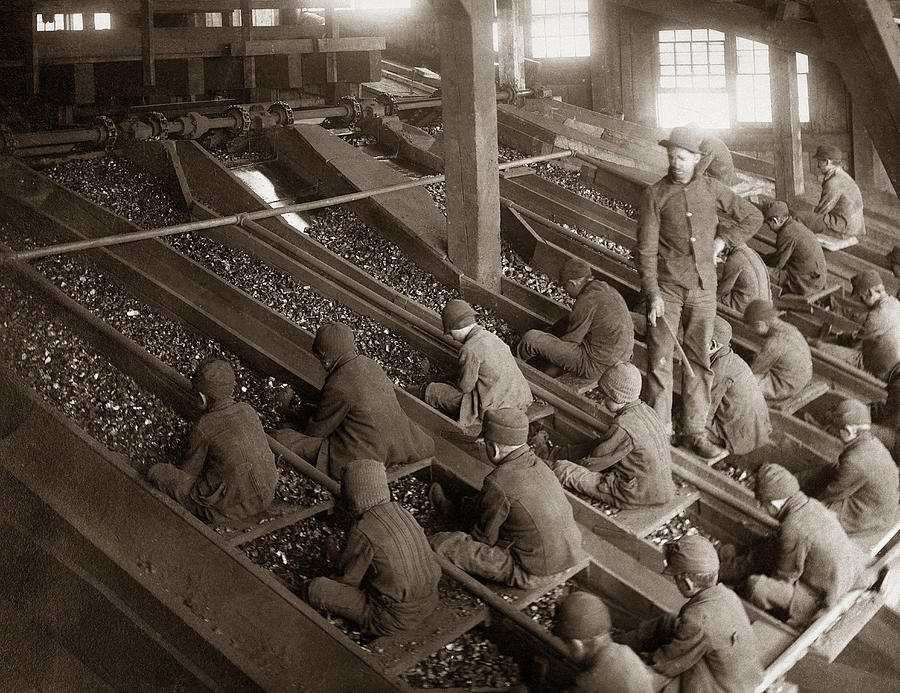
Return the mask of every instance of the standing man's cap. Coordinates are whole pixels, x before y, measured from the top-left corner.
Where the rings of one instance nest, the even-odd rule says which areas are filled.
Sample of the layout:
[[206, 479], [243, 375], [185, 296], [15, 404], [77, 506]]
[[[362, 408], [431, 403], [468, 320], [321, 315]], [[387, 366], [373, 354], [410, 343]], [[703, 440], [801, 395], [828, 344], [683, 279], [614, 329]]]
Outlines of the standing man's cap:
[[767, 218], [778, 218], [791, 215], [787, 203], [781, 200], [775, 200], [768, 205], [765, 213]]
[[698, 132], [687, 127], [675, 127], [672, 130], [668, 139], [659, 140], [659, 145], [666, 148], [675, 147], [681, 148], [698, 154], [702, 153], [702, 135]]
[[853, 294], [858, 296], [873, 288], [880, 286], [884, 287], [884, 281], [878, 271], [873, 269], [867, 269], [851, 278], [851, 282], [853, 290]]
[[528, 438], [529, 424], [528, 418], [525, 412], [516, 408], [502, 408], [500, 409], [489, 409], [484, 412], [482, 433], [484, 440], [504, 445], [521, 445], [527, 443]]
[[634, 401], [639, 398], [642, 386], [642, 377], [638, 368], [631, 363], [619, 362], [610, 367], [604, 372], [599, 381], [599, 387], [604, 394], [617, 403], [626, 404]]
[[553, 631], [558, 637], [568, 640], [587, 640], [608, 633], [611, 627], [611, 621], [608, 609], [603, 601], [595, 595], [585, 591], [576, 591], [563, 598], [557, 606]]
[[820, 160], [830, 160], [843, 161], [844, 156], [840, 148], [835, 145], [827, 144], [818, 146], [813, 158]]
[[685, 573], [710, 573], [718, 571], [720, 564], [716, 550], [710, 541], [699, 535], [685, 535], [676, 541], [665, 544], [666, 567], [663, 572], [670, 575], [677, 575]]
[[356, 353], [355, 337], [352, 329], [348, 325], [338, 322], [322, 324], [318, 329], [314, 341], [314, 349], [317, 353], [330, 360], [336, 359], [350, 352]]
[[834, 409], [832, 413], [832, 418], [835, 424], [839, 426], [858, 425], [865, 425], [871, 423], [871, 414], [868, 406], [857, 399], [849, 398], [841, 401]]
[[589, 264], [582, 259], [573, 257], [568, 259], [563, 265], [560, 270], [559, 277], [561, 283], [571, 280], [576, 280], [585, 277], [592, 277], [592, 270]]
[[762, 299], [758, 299], [751, 302], [745, 310], [744, 317], [745, 323], [751, 324], [757, 322], [766, 322], [777, 317], [777, 312], [774, 308], [771, 302]]
[[442, 320], [444, 333], [447, 334], [452, 330], [467, 327], [475, 322], [475, 313], [471, 305], [465, 301], [458, 299], [451, 299], [445, 306], [442, 312]]
[[193, 377], [193, 384], [196, 391], [201, 392], [212, 399], [221, 400], [232, 397], [236, 381], [233, 368], [229, 362], [224, 360], [211, 360], [199, 366]]
[[759, 500], [765, 502], [773, 500], [787, 499], [799, 491], [799, 484], [795, 476], [789, 471], [780, 465], [772, 463], [768, 463], [761, 466], [757, 472], [756, 495]]

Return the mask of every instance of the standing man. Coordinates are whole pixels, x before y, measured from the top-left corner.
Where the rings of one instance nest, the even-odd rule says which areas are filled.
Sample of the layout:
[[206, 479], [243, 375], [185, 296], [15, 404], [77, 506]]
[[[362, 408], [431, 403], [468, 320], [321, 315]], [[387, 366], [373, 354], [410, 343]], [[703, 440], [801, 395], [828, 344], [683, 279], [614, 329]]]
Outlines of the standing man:
[[814, 157], [817, 161], [819, 173], [823, 175], [822, 188], [820, 199], [813, 211], [797, 213], [797, 218], [816, 234], [822, 233], [844, 238], [848, 238], [865, 235], [863, 200], [859, 188], [851, 176], [842, 168], [843, 154], [836, 145], [819, 145]]
[[766, 260], [773, 268], [774, 280], [786, 293], [807, 296], [823, 290], [826, 286], [827, 274], [827, 267], [823, 249], [811, 230], [790, 216], [789, 208], [784, 201], [776, 200], [769, 205], [766, 212], [766, 221], [776, 235], [776, 245], [773, 253], [766, 256]]
[[[674, 336], [680, 325], [684, 329], [683, 348], [694, 374], [682, 369], [683, 433], [687, 444], [701, 457], [714, 458], [721, 450], [707, 438], [706, 425], [712, 376], [708, 350], [716, 309], [716, 280], [715, 257], [724, 247], [732, 247], [752, 237], [762, 223], [764, 217], [753, 205], [739, 197], [720, 181], [694, 173], [701, 158], [701, 137], [687, 128], [674, 128], [669, 139], [660, 142], [668, 151], [669, 174], [645, 190], [641, 205], [638, 233], [638, 265], [648, 306], [648, 344], [649, 354], [647, 400], [671, 431]], [[719, 228], [717, 212], [724, 212], [735, 224]]]

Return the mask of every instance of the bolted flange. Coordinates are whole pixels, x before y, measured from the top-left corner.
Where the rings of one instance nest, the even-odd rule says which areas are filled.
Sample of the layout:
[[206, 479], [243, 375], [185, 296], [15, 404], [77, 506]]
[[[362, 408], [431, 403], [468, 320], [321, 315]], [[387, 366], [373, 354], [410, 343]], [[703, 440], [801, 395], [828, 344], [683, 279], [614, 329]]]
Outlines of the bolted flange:
[[164, 114], [160, 112], [151, 112], [147, 114], [147, 120], [151, 126], [154, 134], [147, 139], [156, 140], [168, 139], [168, 121]]
[[358, 100], [352, 97], [346, 96], [339, 100], [339, 104], [348, 108], [348, 115], [344, 117], [344, 124], [349, 127], [360, 120], [362, 113], [361, 105]]
[[230, 107], [226, 110], [225, 115], [234, 117], [236, 125], [228, 130], [231, 136], [237, 136], [249, 132], [251, 125], [251, 117], [248, 110], [239, 105], [235, 105]]
[[277, 117], [279, 120], [278, 124], [282, 126], [291, 126], [294, 122], [294, 114], [292, 109], [285, 101], [279, 101], [271, 104], [268, 109], [268, 113]]
[[118, 140], [119, 132], [118, 128], [112, 119], [105, 115], [101, 115], [96, 118], [97, 126], [101, 133], [101, 137], [98, 144], [102, 145], [105, 150], [110, 151], [116, 146]]

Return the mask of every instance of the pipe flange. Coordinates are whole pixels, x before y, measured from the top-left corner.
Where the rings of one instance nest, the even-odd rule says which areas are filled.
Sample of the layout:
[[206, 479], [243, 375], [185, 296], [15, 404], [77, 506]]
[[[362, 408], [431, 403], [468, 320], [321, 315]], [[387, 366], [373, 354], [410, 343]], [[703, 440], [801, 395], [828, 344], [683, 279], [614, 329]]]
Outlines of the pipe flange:
[[168, 120], [164, 114], [160, 112], [151, 112], [147, 114], [147, 120], [151, 126], [154, 134], [148, 139], [153, 140], [160, 140], [167, 139], [169, 129]]
[[294, 121], [294, 116], [293, 109], [285, 101], [279, 101], [271, 104], [268, 109], [268, 113], [274, 115], [279, 118], [279, 125], [287, 127], [293, 125]]
[[398, 114], [397, 101], [392, 94], [382, 92], [377, 94], [375, 98], [376, 102], [382, 105], [384, 109], [384, 116], [393, 116]]
[[497, 87], [497, 95], [504, 95], [504, 104], [511, 104], [515, 103], [517, 95], [517, 91], [514, 85], [508, 83], [498, 84]]
[[249, 132], [251, 125], [251, 117], [249, 111], [244, 107], [237, 105], [233, 105], [226, 110], [226, 116], [231, 116], [235, 119], [236, 125], [228, 130], [231, 136], [237, 136]]
[[98, 143], [107, 151], [111, 150], [116, 146], [119, 135], [119, 130], [114, 121], [106, 115], [101, 115], [96, 118], [96, 124], [101, 133], [101, 137]]
[[362, 108], [360, 102], [353, 97], [345, 96], [339, 100], [338, 104], [345, 106], [348, 110], [348, 115], [344, 117], [344, 124], [349, 127], [359, 121], [362, 115]]
[[18, 141], [10, 128], [5, 124], [0, 126], [0, 153], [5, 154], [12, 154], [18, 147]]

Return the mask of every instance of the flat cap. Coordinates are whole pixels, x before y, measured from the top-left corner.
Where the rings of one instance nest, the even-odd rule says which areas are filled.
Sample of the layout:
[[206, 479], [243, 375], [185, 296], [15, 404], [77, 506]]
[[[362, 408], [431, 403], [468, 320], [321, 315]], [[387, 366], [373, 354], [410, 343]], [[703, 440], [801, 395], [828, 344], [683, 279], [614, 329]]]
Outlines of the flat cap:
[[760, 299], [756, 299], [749, 304], [745, 310], [744, 315], [744, 322], [750, 324], [757, 322], [765, 322], [777, 317], [777, 313], [771, 302]]
[[465, 301], [458, 299], [451, 299], [445, 306], [442, 312], [442, 320], [444, 332], [446, 334], [455, 329], [459, 329], [469, 326], [475, 322], [475, 313], [470, 304]]
[[792, 473], [780, 465], [772, 463], [768, 463], [761, 466], [757, 472], [756, 495], [759, 500], [764, 502], [774, 500], [787, 499], [799, 490], [799, 483]]
[[884, 281], [879, 272], [874, 269], [868, 269], [852, 277], [851, 282], [854, 295], [861, 295], [870, 289], [880, 286], [884, 287]]
[[642, 385], [642, 377], [638, 368], [631, 363], [619, 362], [610, 367], [604, 372], [599, 381], [599, 387], [604, 394], [615, 402], [624, 404], [632, 402], [640, 397]]
[[566, 260], [559, 272], [559, 279], [561, 283], [571, 280], [579, 279], [585, 277], [592, 277], [592, 270], [589, 264], [582, 259], [573, 257]]
[[767, 218], [771, 218], [788, 216], [791, 214], [787, 203], [781, 200], [775, 200], [770, 203], [766, 209], [765, 214]]
[[857, 399], [849, 398], [843, 400], [837, 404], [831, 413], [832, 420], [837, 426], [856, 425], [863, 425], [871, 423], [871, 414], [868, 406]]
[[223, 400], [232, 396], [236, 381], [234, 370], [229, 362], [221, 359], [208, 361], [200, 365], [194, 375], [193, 380], [194, 389], [213, 399]]
[[489, 409], [484, 412], [482, 434], [485, 440], [505, 445], [518, 445], [525, 444], [528, 438], [529, 424], [528, 418], [525, 412], [517, 408], [501, 408], [499, 409]]
[[702, 145], [703, 139], [702, 134], [691, 128], [682, 126], [673, 128], [668, 138], [659, 141], [659, 145], [668, 148], [676, 147], [690, 151], [698, 154], [702, 152]]
[[818, 147], [814, 155], [813, 159], [842, 161], [844, 157], [842, 150], [835, 145], [829, 144], [823, 144]]
[[713, 339], [721, 346], [729, 344], [732, 338], [733, 331], [729, 322], [720, 316], [716, 315], [713, 330]]
[[719, 560], [716, 550], [710, 541], [699, 535], [690, 534], [683, 536], [676, 541], [665, 544], [666, 567], [663, 574], [678, 575], [686, 572], [701, 573], [709, 573], [719, 571]]
[[558, 637], [569, 640], [575, 639], [585, 640], [608, 633], [611, 627], [611, 621], [608, 609], [603, 601], [597, 596], [588, 592], [576, 591], [560, 600], [557, 606], [553, 631]]

